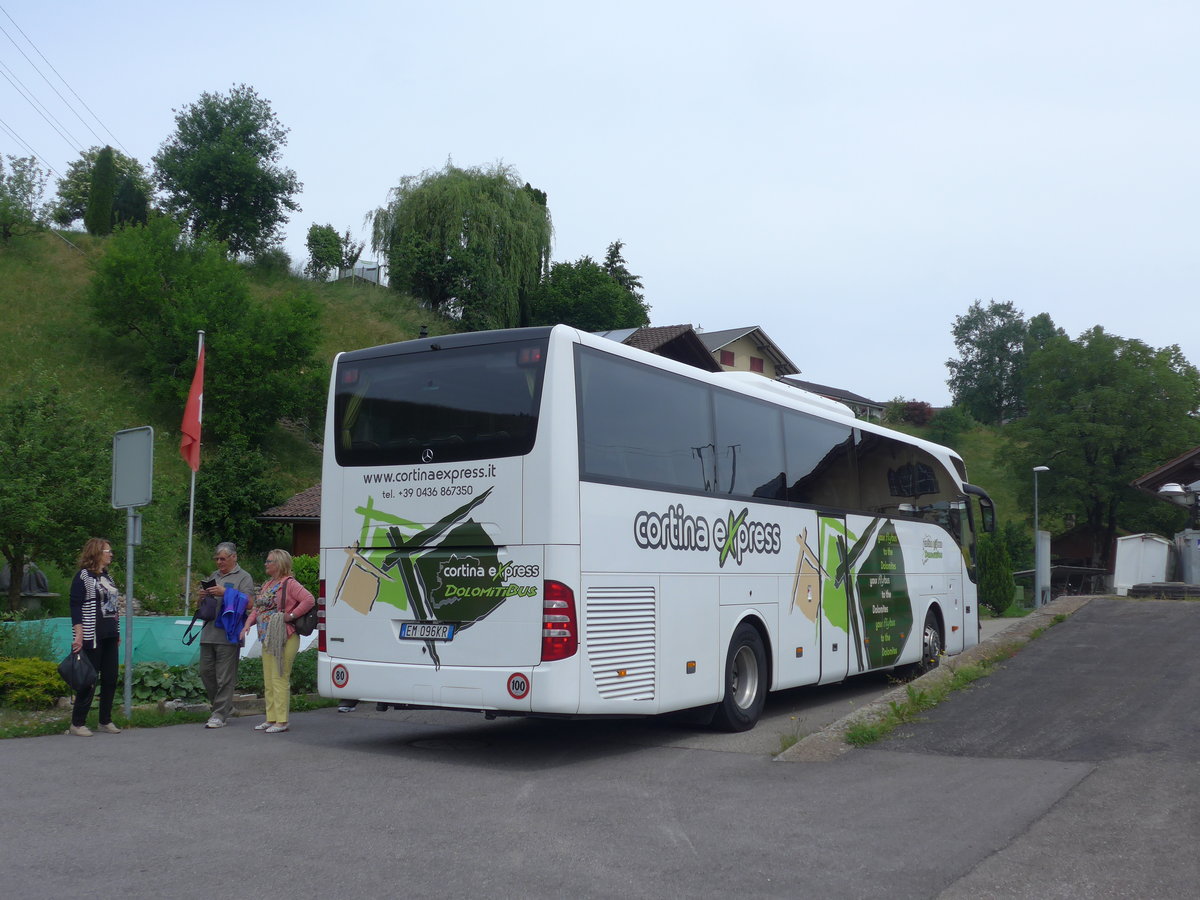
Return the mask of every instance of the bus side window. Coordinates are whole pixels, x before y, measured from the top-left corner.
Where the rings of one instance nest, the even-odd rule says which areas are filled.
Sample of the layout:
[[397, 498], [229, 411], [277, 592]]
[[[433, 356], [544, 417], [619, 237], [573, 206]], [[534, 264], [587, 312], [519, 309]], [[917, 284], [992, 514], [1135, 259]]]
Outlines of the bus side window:
[[853, 508], [859, 505], [859, 489], [854, 457], [852, 429], [844, 425], [828, 422], [797, 412], [787, 411], [784, 415], [784, 432], [786, 452], [787, 492], [786, 499], [791, 502], [836, 508]]
[[656, 369], [581, 347], [578, 358], [577, 394], [580, 407], [581, 472], [586, 475], [624, 479], [670, 488], [706, 491], [713, 489], [714, 459], [711, 410], [708, 387]]
[[782, 420], [779, 410], [757, 400], [717, 390], [715, 397], [717, 464], [717, 489], [719, 493], [749, 498], [784, 499], [783, 481], [784, 459]]

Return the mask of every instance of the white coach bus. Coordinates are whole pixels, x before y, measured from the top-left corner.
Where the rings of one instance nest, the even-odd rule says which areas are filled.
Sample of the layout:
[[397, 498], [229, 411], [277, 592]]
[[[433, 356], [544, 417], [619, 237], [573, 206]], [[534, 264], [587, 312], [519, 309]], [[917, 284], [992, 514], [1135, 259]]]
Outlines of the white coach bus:
[[750, 373], [710, 373], [561, 325], [428, 338], [339, 354], [334, 364], [325, 435], [321, 520], [322, 613], [318, 678], [321, 694], [415, 707], [473, 710], [489, 715], [637, 716], [710, 706], [714, 724], [735, 731], [754, 727], [768, 691], [834, 681], [872, 670], [927, 667], [978, 642], [975, 534], [995, 519], [986, 493], [967, 483], [963, 461], [949, 449], [858, 420], [842, 405]]

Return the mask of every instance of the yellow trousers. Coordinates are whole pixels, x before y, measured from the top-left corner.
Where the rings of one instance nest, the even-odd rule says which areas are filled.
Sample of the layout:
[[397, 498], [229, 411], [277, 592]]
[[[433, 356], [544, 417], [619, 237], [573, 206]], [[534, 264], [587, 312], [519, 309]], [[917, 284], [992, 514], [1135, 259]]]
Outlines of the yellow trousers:
[[298, 652], [300, 637], [294, 634], [287, 639], [283, 649], [283, 671], [280, 675], [276, 657], [264, 651], [262, 655], [266, 714], [266, 721], [284, 724], [288, 722], [290, 703], [290, 676], [294, 660]]

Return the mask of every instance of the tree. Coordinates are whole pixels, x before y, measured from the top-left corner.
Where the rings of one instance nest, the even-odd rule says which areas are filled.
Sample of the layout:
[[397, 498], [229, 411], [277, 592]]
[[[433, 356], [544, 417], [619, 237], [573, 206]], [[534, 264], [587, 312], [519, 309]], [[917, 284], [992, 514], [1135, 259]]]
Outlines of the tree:
[[42, 203], [46, 176], [37, 164], [34, 157], [17, 158], [8, 154], [9, 172], [5, 173], [3, 163], [0, 159], [0, 244], [7, 244], [12, 237], [40, 230], [44, 227], [45, 213]]
[[0, 405], [0, 550], [13, 573], [8, 598], [9, 609], [15, 610], [19, 604], [21, 577], [25, 564], [34, 560], [48, 561], [67, 571], [74, 569], [75, 556], [88, 537], [109, 534], [116, 521], [108, 500], [111, 471], [111, 431], [102, 410], [96, 409], [94, 396], [86, 401], [63, 393], [54, 377], [37, 369], [8, 391]]
[[[64, 176], [57, 181], [57, 202], [53, 205], [50, 215], [55, 223], [64, 227], [84, 218], [91, 191], [92, 174], [98, 158], [103, 148], [94, 146], [82, 152], [79, 158], [68, 164]], [[112, 150], [113, 164], [116, 172], [118, 187], [128, 178], [132, 183], [135, 195], [140, 196], [147, 202], [152, 193], [152, 184], [143, 166], [135, 159], [117, 150]]]
[[153, 157], [157, 182], [165, 194], [165, 207], [192, 234], [204, 233], [226, 244], [232, 255], [253, 254], [280, 243], [280, 229], [288, 214], [301, 209], [292, 197], [303, 189], [294, 172], [279, 165], [288, 130], [280, 124], [268, 101], [259, 97], [252, 88], [244, 84], [233, 87], [228, 94], [203, 93], [198, 101], [175, 112], [176, 130]]
[[319, 309], [307, 294], [282, 294], [267, 302], [255, 302], [249, 293], [242, 267], [228, 260], [221, 245], [202, 236], [185, 236], [168, 217], [153, 217], [144, 228], [126, 228], [114, 234], [98, 262], [91, 286], [91, 300], [100, 322], [120, 340], [118, 358], [128, 359], [154, 399], [173, 410], [182, 410], [194, 368], [197, 330], [207, 331], [204, 431], [206, 441], [242, 434], [256, 442], [280, 417], [311, 417], [320, 407], [325, 371], [313, 357], [318, 341]]
[[1059, 336], [1052, 337], [1027, 361], [1027, 415], [1010, 427], [1012, 469], [1025, 485], [1033, 465], [1049, 465], [1052, 471], [1040, 480], [1039, 506], [1045, 512], [1074, 516], [1091, 538], [1090, 565], [1107, 565], [1119, 523], [1162, 505], [1129, 487], [1134, 479], [1200, 443], [1200, 375], [1175, 345], [1156, 350], [1139, 341], [1112, 336], [1097, 325], [1075, 341]]
[[149, 205], [148, 194], [134, 178], [127, 175], [121, 177], [113, 203], [113, 212], [114, 224], [121, 225], [145, 225], [148, 219], [149, 211]]
[[640, 277], [629, 272], [621, 252], [624, 244], [621, 240], [613, 241], [608, 247], [605, 256], [604, 271], [626, 290], [630, 292], [639, 303], [643, 302], [642, 282]]
[[91, 235], [111, 235], [114, 216], [114, 203], [116, 192], [116, 173], [112, 147], [105, 146], [98, 156], [93, 171], [88, 203], [84, 218], [85, 226]]
[[309, 230], [306, 241], [310, 256], [309, 262], [306, 266], [306, 273], [315, 280], [326, 281], [332, 271], [337, 270], [340, 275], [348, 271], [352, 272], [360, 257], [364, 247], [363, 242], [355, 242], [349, 229], [340, 236], [331, 224], [321, 226], [314, 223]]
[[647, 325], [649, 321], [647, 309], [630, 290], [623, 286], [587, 255], [575, 262], [554, 263], [547, 279], [532, 293], [529, 324], [549, 325], [561, 322], [586, 331], [598, 331]]
[[360, 258], [365, 246], [365, 242], [356, 242], [353, 238], [349, 228], [339, 239], [341, 251], [340, 270], [344, 272], [353, 270]]
[[373, 250], [388, 259], [391, 287], [409, 293], [435, 310], [460, 316], [466, 326], [476, 329], [504, 328], [528, 323], [530, 294], [548, 270], [553, 227], [543, 193], [521, 183], [512, 168], [499, 164], [490, 169], [461, 169], [449, 163], [440, 171], [405, 177], [390, 193], [387, 204], [371, 214]]
[[310, 258], [305, 268], [306, 273], [315, 280], [326, 281], [331, 271], [338, 267], [342, 258], [342, 245], [337, 231], [329, 224], [321, 226], [313, 222], [307, 234], [306, 243]]
[[1014, 601], [1015, 585], [1012, 573], [1012, 566], [1007, 547], [1002, 537], [997, 534], [980, 534], [978, 545], [979, 593], [979, 602], [990, 609], [995, 615], [1002, 615]]
[[964, 406], [980, 423], [996, 425], [1017, 417], [1025, 411], [1019, 388], [1020, 383], [1019, 372], [1023, 364], [1023, 345], [1027, 332], [1027, 326], [1021, 312], [1010, 302], [990, 301], [986, 308], [976, 299], [965, 315], [956, 317], [952, 331], [959, 358], [945, 363], [951, 374], [947, 382], [956, 405]]
[[[261, 522], [257, 517], [262, 511], [279, 503], [285, 496], [278, 479], [278, 470], [257, 447], [251, 446], [243, 435], [236, 435], [210, 454], [206, 454], [204, 477], [197, 479], [196, 490], [195, 527], [200, 533], [208, 535], [211, 543], [227, 540], [235, 543], [244, 555], [266, 552], [280, 543], [280, 526]], [[187, 520], [188, 502], [181, 502], [179, 509], [181, 519]]]

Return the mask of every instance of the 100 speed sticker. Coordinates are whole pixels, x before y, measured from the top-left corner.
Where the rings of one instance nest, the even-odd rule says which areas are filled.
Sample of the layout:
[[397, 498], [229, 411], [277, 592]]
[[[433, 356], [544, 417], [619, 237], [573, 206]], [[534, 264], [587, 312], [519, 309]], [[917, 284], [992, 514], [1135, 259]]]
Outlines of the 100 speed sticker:
[[529, 693], [531, 686], [531, 682], [528, 676], [521, 673], [513, 673], [508, 677], [507, 684], [507, 690], [511, 697], [518, 700], [524, 699]]

